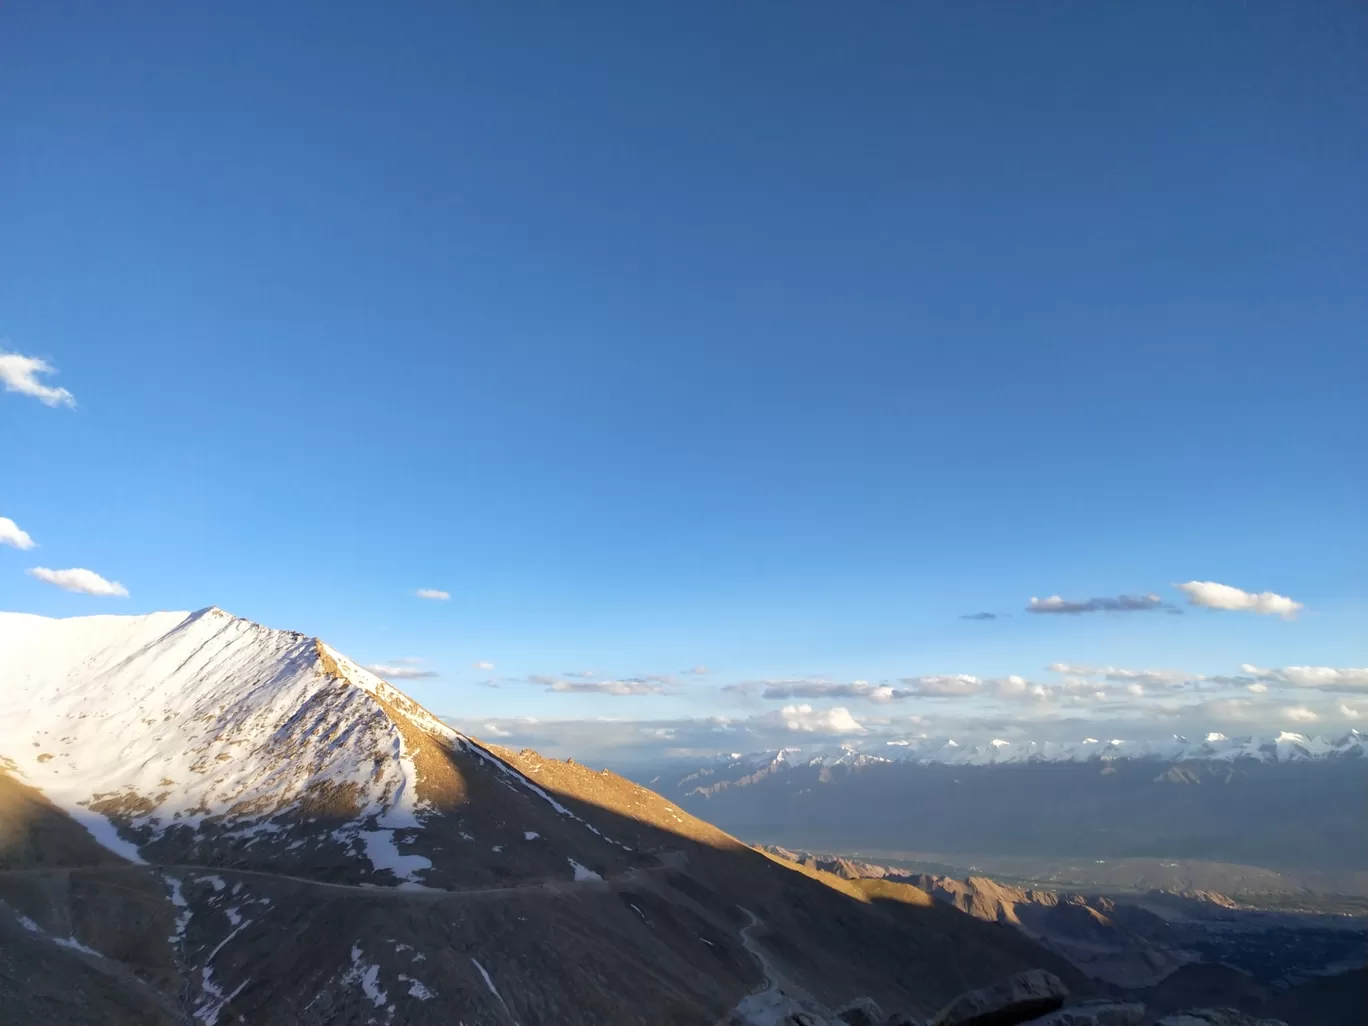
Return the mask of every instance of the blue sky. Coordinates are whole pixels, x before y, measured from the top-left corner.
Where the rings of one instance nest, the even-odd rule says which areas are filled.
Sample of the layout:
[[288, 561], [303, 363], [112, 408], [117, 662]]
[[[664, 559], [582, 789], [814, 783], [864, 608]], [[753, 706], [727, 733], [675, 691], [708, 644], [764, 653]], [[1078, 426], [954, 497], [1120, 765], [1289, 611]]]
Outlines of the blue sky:
[[[405, 682], [433, 710], [516, 736], [516, 719], [681, 722], [708, 716], [774, 726], [776, 736], [839, 737], [828, 712], [846, 708], [864, 731], [1006, 729], [1070, 731], [1095, 708], [1067, 706], [1053, 663], [1233, 676], [1241, 667], [1364, 665], [1365, 380], [1368, 279], [1367, 13], [1358, 3], [1077, 5], [595, 4], [536, 11], [493, 5], [111, 5], [17, 2], [0, 13], [0, 349], [56, 370], [10, 361], [0, 401], [0, 511], [38, 546], [0, 545], [0, 607], [58, 615], [218, 605], [255, 620], [318, 634], [361, 661], [438, 674]], [[1355, 688], [1298, 687], [1274, 676], [1183, 691], [1181, 715], [1213, 724], [1337, 730], [1356, 721]], [[781, 704], [749, 682], [797, 679], [843, 685], [957, 674], [1024, 678], [1061, 691], [1027, 713], [984, 686], [961, 702], [834, 695]], [[1193, 607], [1175, 584], [1192, 580], [1278, 594], [1304, 606], [1295, 617]], [[1026, 613], [1030, 598], [1153, 595], [1185, 611]], [[72, 593], [27, 572], [84, 567], [126, 587], [127, 598]], [[641, 678], [637, 694], [552, 690], [532, 677], [597, 684]], [[1170, 728], [1148, 694], [1126, 708], [1136, 730]]]

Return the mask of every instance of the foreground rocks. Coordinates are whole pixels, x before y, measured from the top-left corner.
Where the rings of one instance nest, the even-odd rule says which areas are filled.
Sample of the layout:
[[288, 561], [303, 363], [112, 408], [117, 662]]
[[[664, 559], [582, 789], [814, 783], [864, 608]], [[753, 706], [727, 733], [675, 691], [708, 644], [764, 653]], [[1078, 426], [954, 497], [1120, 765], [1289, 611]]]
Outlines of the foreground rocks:
[[1198, 1009], [1167, 1016], [1157, 1021], [1156, 1026], [1287, 1026], [1282, 1020], [1254, 1017], [1234, 1009], [1222, 1008], [1220, 1009]]
[[1010, 976], [989, 987], [965, 993], [943, 1008], [932, 1020], [931, 1026], [1016, 1026], [1061, 1008], [1069, 995], [1069, 991], [1059, 978], [1044, 970], [1036, 969]]
[[1145, 1019], [1145, 1005], [1138, 1003], [1101, 1003], [1066, 1007], [1042, 1017], [1030, 1021], [1031, 1026], [1141, 1026]]
[[[1010, 976], [990, 986], [962, 994], [939, 1011], [928, 1026], [1142, 1026], [1149, 1021], [1144, 1004], [1136, 1002], [1094, 1002], [1065, 1006], [1070, 994], [1067, 987], [1051, 973], [1037, 969]], [[1154, 1026], [1287, 1026], [1280, 1020], [1254, 1017], [1232, 1009], [1196, 1009], [1168, 1016], [1157, 1021]], [[915, 1020], [894, 1015], [884, 1026], [911, 1026]], [[865, 1020], [847, 1020], [854, 1026], [865, 1026]]]

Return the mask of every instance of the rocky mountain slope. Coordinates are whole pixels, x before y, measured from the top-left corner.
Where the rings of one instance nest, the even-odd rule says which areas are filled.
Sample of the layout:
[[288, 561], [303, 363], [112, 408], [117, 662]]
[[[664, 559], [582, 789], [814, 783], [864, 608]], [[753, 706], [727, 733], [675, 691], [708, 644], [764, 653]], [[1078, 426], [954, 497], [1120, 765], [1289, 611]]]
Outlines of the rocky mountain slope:
[[1348, 995], [1357, 984], [1363, 999], [1368, 948], [1362, 920], [1338, 915], [1287, 914], [1245, 907], [1220, 894], [1156, 892], [1124, 895], [1089, 894], [1016, 886], [984, 877], [957, 878], [912, 872], [855, 859], [770, 848], [770, 853], [813, 869], [842, 876], [873, 895], [891, 884], [912, 884], [940, 901], [978, 919], [1010, 925], [1059, 954], [1125, 1000], [1142, 1004], [1157, 1015], [1204, 1005], [1231, 1006], [1256, 1016], [1268, 1015], [1304, 1026], [1357, 1023]]
[[1026, 968], [1048, 967], [1084, 995], [1092, 985], [1065, 961], [1012, 929], [975, 920], [904, 884], [874, 896], [833, 875], [776, 861], [621, 776], [489, 746], [452, 731], [399, 692], [317, 640], [208, 611], [62, 620], [0, 613], [0, 1020], [31, 1024], [464, 1024], [765, 1023], [796, 1009], [817, 1023], [857, 997], [925, 1016], [965, 989]]

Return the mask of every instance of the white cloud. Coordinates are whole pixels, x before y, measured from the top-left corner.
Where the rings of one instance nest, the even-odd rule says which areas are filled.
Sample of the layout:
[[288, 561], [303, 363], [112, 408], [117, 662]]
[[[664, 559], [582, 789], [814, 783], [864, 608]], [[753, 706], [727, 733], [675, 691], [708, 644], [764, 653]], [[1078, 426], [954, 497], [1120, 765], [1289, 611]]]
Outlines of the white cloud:
[[1145, 690], [1143, 685], [1139, 683], [1131, 683], [1126, 686], [1126, 689], [1129, 694], [1139, 697], [1145, 695]]
[[127, 597], [129, 593], [121, 583], [109, 581], [90, 570], [81, 568], [54, 570], [42, 567], [36, 567], [27, 571], [31, 576], [69, 591], [104, 597]]
[[484, 724], [484, 732], [491, 737], [497, 737], [506, 738], [512, 736], [512, 732], [501, 728], [498, 724], [492, 722]]
[[1289, 720], [1300, 723], [1310, 723], [1318, 721], [1320, 717], [1317, 713], [1304, 706], [1290, 706], [1283, 709], [1282, 714]]
[[1356, 720], [1360, 718], [1361, 714], [1357, 708], [1352, 707], [1345, 703], [1338, 704], [1338, 710], [1342, 717]]
[[6, 391], [30, 396], [51, 407], [64, 406], [75, 407], [75, 397], [66, 389], [47, 386], [38, 380], [37, 375], [55, 373], [55, 369], [43, 360], [0, 349], [0, 380]]
[[1008, 698], [1020, 697], [1027, 694], [1030, 682], [1017, 675], [1011, 675], [1004, 678], [989, 681], [989, 686], [998, 697]]
[[22, 550], [28, 550], [34, 548], [36, 544], [28, 533], [21, 529], [12, 519], [5, 517], [0, 517], [0, 545], [5, 545]]
[[817, 733], [839, 736], [866, 733], [866, 728], [857, 721], [845, 707], [837, 707], [820, 711], [807, 704], [784, 706], [777, 714], [779, 719], [788, 730], [796, 732]]
[[1247, 685], [1247, 690], [1256, 694], [1263, 694], [1268, 692], [1268, 687], [1265, 683], [1256, 682]]
[[373, 664], [363, 667], [370, 672], [386, 680], [408, 680], [430, 678], [439, 676], [435, 671], [422, 669], [414, 664], [416, 660], [404, 660], [395, 660], [389, 664]]
[[1238, 588], [1214, 582], [1192, 581], [1175, 585], [1188, 596], [1190, 605], [1220, 610], [1253, 612], [1262, 615], [1277, 615], [1290, 620], [1305, 606], [1287, 597], [1271, 592], [1251, 593]]
[[702, 676], [707, 675], [711, 672], [709, 668], [710, 667], [699, 665], [683, 671], [684, 674]]
[[491, 671], [495, 669], [495, 664], [489, 661], [479, 661], [472, 664], [473, 668], [486, 671]]
[[450, 593], [437, 589], [421, 588], [416, 591], [416, 596], [422, 599], [438, 601], [446, 601], [450, 599]]

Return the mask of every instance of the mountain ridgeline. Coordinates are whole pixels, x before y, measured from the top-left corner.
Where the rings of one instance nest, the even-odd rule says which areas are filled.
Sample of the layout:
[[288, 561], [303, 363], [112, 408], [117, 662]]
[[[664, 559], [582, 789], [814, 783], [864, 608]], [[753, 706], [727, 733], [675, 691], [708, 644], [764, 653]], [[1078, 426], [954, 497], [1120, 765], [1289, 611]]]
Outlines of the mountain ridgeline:
[[1066, 960], [1017, 931], [966, 916], [914, 887], [894, 884], [874, 895], [832, 874], [773, 859], [624, 777], [483, 744], [450, 729], [398, 691], [316, 639], [209, 610], [65, 620], [0, 613], [0, 1020], [36, 1026], [422, 1024], [651, 1024], [837, 1022], [834, 1009], [867, 999], [907, 1015], [927, 1016], [963, 991], [1027, 969], [1049, 969], [1080, 997], [1095, 986]]

